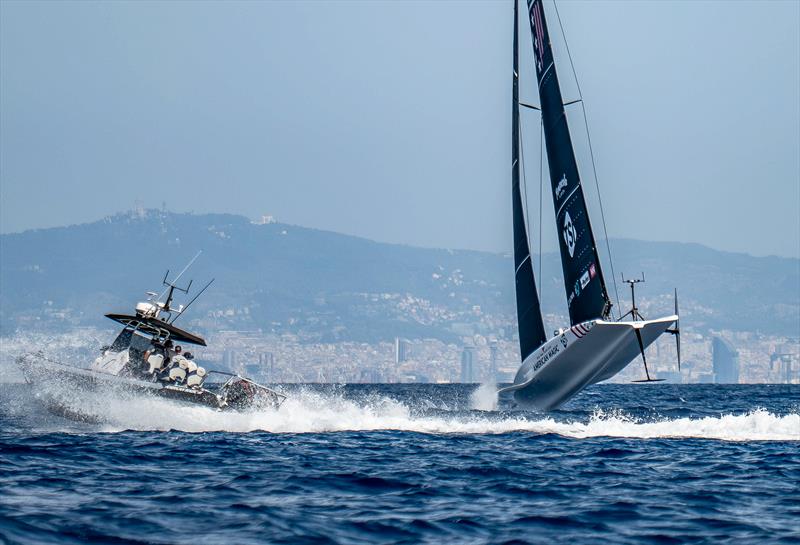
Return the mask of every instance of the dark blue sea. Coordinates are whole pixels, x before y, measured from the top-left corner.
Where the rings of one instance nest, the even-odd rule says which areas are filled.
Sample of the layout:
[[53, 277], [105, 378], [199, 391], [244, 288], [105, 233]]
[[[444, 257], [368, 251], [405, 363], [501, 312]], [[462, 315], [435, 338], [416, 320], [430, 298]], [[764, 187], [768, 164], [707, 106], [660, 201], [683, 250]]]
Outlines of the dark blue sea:
[[0, 385], [0, 543], [233, 544], [290, 543], [800, 543], [800, 386], [602, 385], [591, 387], [555, 413], [524, 412], [494, 401], [488, 388], [458, 385], [408, 385], [286, 386], [290, 398], [279, 410], [247, 414], [221, 413], [202, 408], [182, 408], [157, 399], [97, 400], [89, 402], [98, 419], [96, 423], [77, 423], [48, 413], [27, 385]]

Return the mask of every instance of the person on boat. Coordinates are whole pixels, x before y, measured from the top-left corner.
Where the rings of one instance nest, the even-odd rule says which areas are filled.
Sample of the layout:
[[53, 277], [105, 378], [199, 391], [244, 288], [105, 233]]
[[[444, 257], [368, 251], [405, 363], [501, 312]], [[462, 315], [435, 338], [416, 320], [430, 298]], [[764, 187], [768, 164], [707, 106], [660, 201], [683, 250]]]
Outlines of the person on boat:
[[189, 361], [182, 352], [182, 347], [176, 344], [173, 349], [168, 349], [169, 359], [169, 365], [164, 368], [164, 372], [161, 380], [167, 382], [181, 384], [185, 382], [189, 371]]
[[182, 349], [180, 345], [174, 345], [172, 341], [168, 340], [165, 344], [166, 348], [166, 352], [168, 363], [173, 364], [182, 356]]
[[151, 377], [157, 377], [159, 373], [167, 364], [167, 359], [165, 351], [163, 347], [156, 343], [153, 343], [143, 354], [142, 358], [144, 367], [143, 369], [146, 376]]
[[173, 343], [169, 340], [162, 343], [154, 340], [150, 350], [145, 353], [145, 362], [149, 363], [149, 357], [153, 355], [159, 355], [163, 358], [159, 366], [150, 366], [154, 380], [163, 382], [168, 379], [169, 370], [172, 366], [174, 353], [172, 349]]
[[163, 347], [164, 353], [166, 359], [166, 363], [169, 363], [174, 355], [173, 345], [172, 341], [168, 339], [163, 343]]

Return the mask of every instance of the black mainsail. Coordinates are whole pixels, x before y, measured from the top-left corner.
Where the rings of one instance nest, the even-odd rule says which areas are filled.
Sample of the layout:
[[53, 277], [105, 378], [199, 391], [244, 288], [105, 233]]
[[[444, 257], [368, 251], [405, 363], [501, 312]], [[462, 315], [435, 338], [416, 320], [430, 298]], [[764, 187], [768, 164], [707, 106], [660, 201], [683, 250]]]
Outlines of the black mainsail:
[[549, 166], [564, 279], [571, 325], [607, 316], [611, 306], [604, 281], [594, 238], [582, 189], [559, 84], [551, 45], [541, 0], [527, 0], [532, 34], [541, 112]]
[[524, 215], [520, 186], [520, 160], [519, 86], [518, 33], [518, 8], [515, 0], [514, 11], [512, 108], [512, 201], [516, 297], [521, 358], [523, 360], [547, 340], [542, 319], [539, 300], [536, 288]]

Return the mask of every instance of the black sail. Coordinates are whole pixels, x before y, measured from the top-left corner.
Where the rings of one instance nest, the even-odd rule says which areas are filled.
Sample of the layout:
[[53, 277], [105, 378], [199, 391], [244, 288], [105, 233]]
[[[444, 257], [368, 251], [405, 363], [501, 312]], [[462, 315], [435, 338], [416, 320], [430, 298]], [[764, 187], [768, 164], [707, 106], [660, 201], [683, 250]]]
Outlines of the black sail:
[[514, 0], [513, 67], [512, 106], [512, 203], [516, 297], [521, 358], [523, 360], [546, 341], [546, 337], [536, 288], [524, 215], [520, 187], [520, 164], [519, 159], [520, 147], [519, 103], [518, 18], [517, 0]]
[[552, 49], [541, 0], [527, 0], [532, 34], [541, 112], [550, 174], [563, 272], [571, 324], [607, 316], [610, 310], [610, 302], [604, 281], [579, 175], [556, 71]]

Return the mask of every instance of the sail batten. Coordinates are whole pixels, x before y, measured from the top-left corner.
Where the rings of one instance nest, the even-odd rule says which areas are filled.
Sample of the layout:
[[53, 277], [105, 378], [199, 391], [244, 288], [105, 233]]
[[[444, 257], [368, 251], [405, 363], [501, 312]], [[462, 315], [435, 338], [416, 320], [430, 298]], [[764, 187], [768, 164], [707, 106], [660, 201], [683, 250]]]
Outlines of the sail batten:
[[519, 155], [520, 151], [518, 41], [518, 11], [517, 0], [514, 0], [513, 64], [512, 107], [512, 203], [516, 296], [520, 349], [522, 361], [547, 340], [542, 319], [539, 299], [534, 277], [520, 185], [520, 172]]
[[605, 285], [572, 144], [544, 12], [541, 0], [527, 0], [532, 37], [544, 136], [547, 153], [563, 274], [571, 325], [607, 316], [610, 309], [610, 302]]

